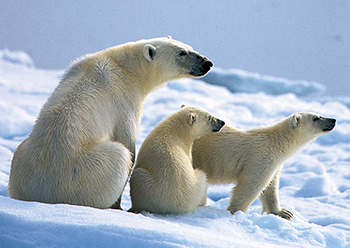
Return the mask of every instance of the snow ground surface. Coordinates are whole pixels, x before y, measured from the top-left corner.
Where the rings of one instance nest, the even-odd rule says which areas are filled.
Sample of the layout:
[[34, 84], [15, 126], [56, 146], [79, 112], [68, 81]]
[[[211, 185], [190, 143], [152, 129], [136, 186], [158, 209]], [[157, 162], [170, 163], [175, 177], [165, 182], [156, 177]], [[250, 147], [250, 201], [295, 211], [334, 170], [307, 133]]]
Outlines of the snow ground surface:
[[[208, 191], [207, 205], [194, 212], [183, 215], [156, 215], [147, 213], [135, 214], [124, 211], [95, 209], [88, 207], [20, 201], [9, 198], [7, 194], [7, 186], [12, 156], [17, 147], [29, 134], [42, 106], [57, 85], [64, 71], [35, 69], [32, 59], [25, 53], [18, 51], [1, 50], [0, 56], [0, 247], [213, 247], [350, 247], [350, 121], [349, 98], [337, 100], [323, 96], [324, 87], [318, 83], [283, 79], [263, 76], [238, 70], [227, 70], [215, 69], [206, 77], [201, 80], [186, 79], [170, 82], [152, 93], [146, 98], [142, 120], [137, 143], [137, 150], [148, 134], [158, 122], [179, 109], [182, 104], [189, 106], [200, 106], [232, 126], [243, 129], [272, 124], [296, 112], [314, 112], [337, 119], [337, 124], [334, 130], [307, 145], [286, 161], [280, 174], [280, 204], [295, 213], [291, 222], [272, 215], [261, 215], [261, 206], [258, 200], [251, 205], [247, 213], [238, 212], [233, 216], [226, 210], [233, 185], [209, 186]], [[131, 207], [128, 185], [122, 196], [122, 206], [125, 211]]]

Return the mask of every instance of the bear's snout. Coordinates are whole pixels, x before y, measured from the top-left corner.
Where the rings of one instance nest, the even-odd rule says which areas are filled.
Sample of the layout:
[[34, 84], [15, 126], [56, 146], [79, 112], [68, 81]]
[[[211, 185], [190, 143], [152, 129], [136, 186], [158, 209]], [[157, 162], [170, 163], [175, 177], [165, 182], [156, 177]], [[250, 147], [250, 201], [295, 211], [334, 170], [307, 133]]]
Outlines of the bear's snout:
[[221, 129], [225, 124], [225, 122], [219, 119], [216, 119], [215, 124], [213, 130], [213, 132], [219, 132]]
[[333, 127], [334, 129], [336, 123], [336, 119], [332, 118], [326, 118], [326, 120], [324, 126], [322, 130], [325, 131], [329, 131], [333, 130]]
[[191, 69], [190, 73], [192, 76], [199, 77], [203, 76], [208, 73], [213, 65], [213, 64], [209, 59], [202, 55], [197, 53], [192, 52], [192, 53], [190, 52], [191, 57], [195, 60], [195, 66]]
[[204, 62], [202, 66], [204, 71], [205, 71], [206, 74], [209, 70], [210, 70], [213, 65], [213, 63], [209, 60], [208, 60]]
[[205, 60], [200, 66], [193, 68], [192, 69], [190, 72], [191, 75], [198, 77], [203, 76], [208, 73], [211, 68], [213, 65], [213, 63], [209, 60]]

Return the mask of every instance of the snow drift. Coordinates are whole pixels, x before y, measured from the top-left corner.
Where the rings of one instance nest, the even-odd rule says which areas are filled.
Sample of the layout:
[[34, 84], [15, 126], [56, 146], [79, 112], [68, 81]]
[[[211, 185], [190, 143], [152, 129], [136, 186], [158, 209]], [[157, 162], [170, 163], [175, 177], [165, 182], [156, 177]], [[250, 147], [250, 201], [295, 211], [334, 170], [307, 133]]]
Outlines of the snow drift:
[[[261, 215], [261, 204], [256, 200], [250, 207], [247, 213], [239, 212], [232, 216], [226, 209], [233, 185], [209, 186], [208, 191], [207, 205], [194, 212], [183, 215], [155, 215], [147, 213], [137, 214], [114, 210], [103, 210], [86, 207], [61, 204], [47, 204], [14, 200], [7, 196], [7, 186], [12, 156], [18, 145], [28, 136], [42, 106], [58, 83], [63, 71], [52, 71], [35, 68], [29, 56], [22, 52], [5, 51], [0, 51], [0, 242], [0, 247], [138, 247], [350, 247], [350, 170], [350, 112], [347, 106], [335, 99], [315, 97], [324, 89], [318, 83], [303, 82], [293, 82], [288, 80], [262, 76], [235, 70], [227, 71], [215, 69], [202, 80], [187, 79], [171, 82], [152, 93], [146, 98], [143, 117], [137, 143], [137, 150], [147, 135], [158, 122], [179, 109], [182, 104], [202, 107], [232, 126], [243, 129], [275, 123], [293, 113], [304, 111], [314, 112], [337, 119], [337, 125], [331, 133], [322, 136], [302, 149], [296, 154], [286, 161], [280, 175], [280, 203], [295, 214], [294, 220], [288, 221], [272, 215]], [[122, 209], [130, 208], [129, 188], [127, 185], [122, 198]]]
[[324, 92], [325, 88], [322, 84], [315, 82], [308, 82], [303, 80], [293, 81], [288, 80], [283, 78], [278, 78], [270, 76], [262, 76], [256, 73], [251, 73], [241, 70], [233, 69], [229, 70], [225, 70], [218, 68], [213, 68], [202, 80], [210, 84], [224, 86], [233, 93], [238, 92], [254, 93], [261, 92], [272, 95], [279, 95], [289, 93], [293, 93], [298, 96], [318, 95]]

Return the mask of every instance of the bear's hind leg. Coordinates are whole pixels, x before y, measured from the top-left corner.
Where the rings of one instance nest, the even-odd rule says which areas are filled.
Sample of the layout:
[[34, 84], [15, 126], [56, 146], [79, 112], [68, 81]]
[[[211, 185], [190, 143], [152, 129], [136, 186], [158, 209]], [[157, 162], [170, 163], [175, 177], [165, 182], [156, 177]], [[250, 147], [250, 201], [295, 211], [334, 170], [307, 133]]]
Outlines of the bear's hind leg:
[[143, 211], [143, 210], [151, 212], [155, 212], [159, 204], [162, 204], [162, 201], [158, 198], [157, 191], [153, 188], [154, 181], [153, 177], [149, 174], [147, 170], [143, 168], [135, 168], [132, 173], [130, 180], [130, 194], [132, 205], [131, 209], [127, 210], [130, 212], [133, 212], [137, 213]]
[[76, 177], [75, 181], [76, 197], [76, 204], [81, 205], [85, 205], [100, 208], [109, 208], [120, 198], [128, 179], [132, 164], [129, 150], [119, 143], [115, 142], [101, 142], [84, 151], [80, 157], [78, 168], [80, 169], [80, 173]]
[[245, 179], [238, 182], [236, 186], [234, 188], [232, 192], [229, 204], [227, 210], [229, 210], [231, 214], [233, 214], [237, 211], [241, 211], [246, 212], [255, 199], [257, 199], [263, 187], [261, 183], [256, 180], [249, 180]]

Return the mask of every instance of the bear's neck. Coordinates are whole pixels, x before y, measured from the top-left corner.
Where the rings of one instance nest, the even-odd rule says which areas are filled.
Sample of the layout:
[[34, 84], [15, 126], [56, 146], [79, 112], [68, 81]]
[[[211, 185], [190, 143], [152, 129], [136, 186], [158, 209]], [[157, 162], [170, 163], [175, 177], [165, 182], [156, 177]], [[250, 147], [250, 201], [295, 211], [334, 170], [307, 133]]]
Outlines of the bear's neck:
[[282, 160], [286, 159], [292, 155], [303, 146], [311, 140], [304, 136], [300, 135], [297, 129], [290, 127], [289, 119], [286, 119], [270, 127], [266, 127], [266, 133], [269, 137], [271, 143], [273, 143], [271, 147], [275, 147], [276, 151], [275, 152], [280, 155], [284, 159]]
[[160, 76], [162, 76], [159, 70], [147, 62], [143, 61], [143, 58], [139, 58], [139, 54], [143, 52], [137, 51], [133, 48], [127, 44], [123, 44], [125, 45], [120, 45], [120, 49], [108, 49], [105, 51], [107, 56], [111, 58], [115, 62], [115, 66], [123, 71], [123, 75], [127, 75], [130, 80], [126, 83], [125, 87], [132, 87], [130, 92], [137, 92], [141, 94], [143, 99], [144, 100], [148, 94], [157, 88], [163, 85], [167, 82]]
[[182, 149], [189, 155], [191, 154], [192, 145], [194, 140], [193, 139], [192, 135], [189, 128], [184, 126], [181, 122], [180, 126], [179, 123], [169, 123], [169, 124], [165, 126], [163, 130], [165, 139], [172, 146], [176, 146]]

